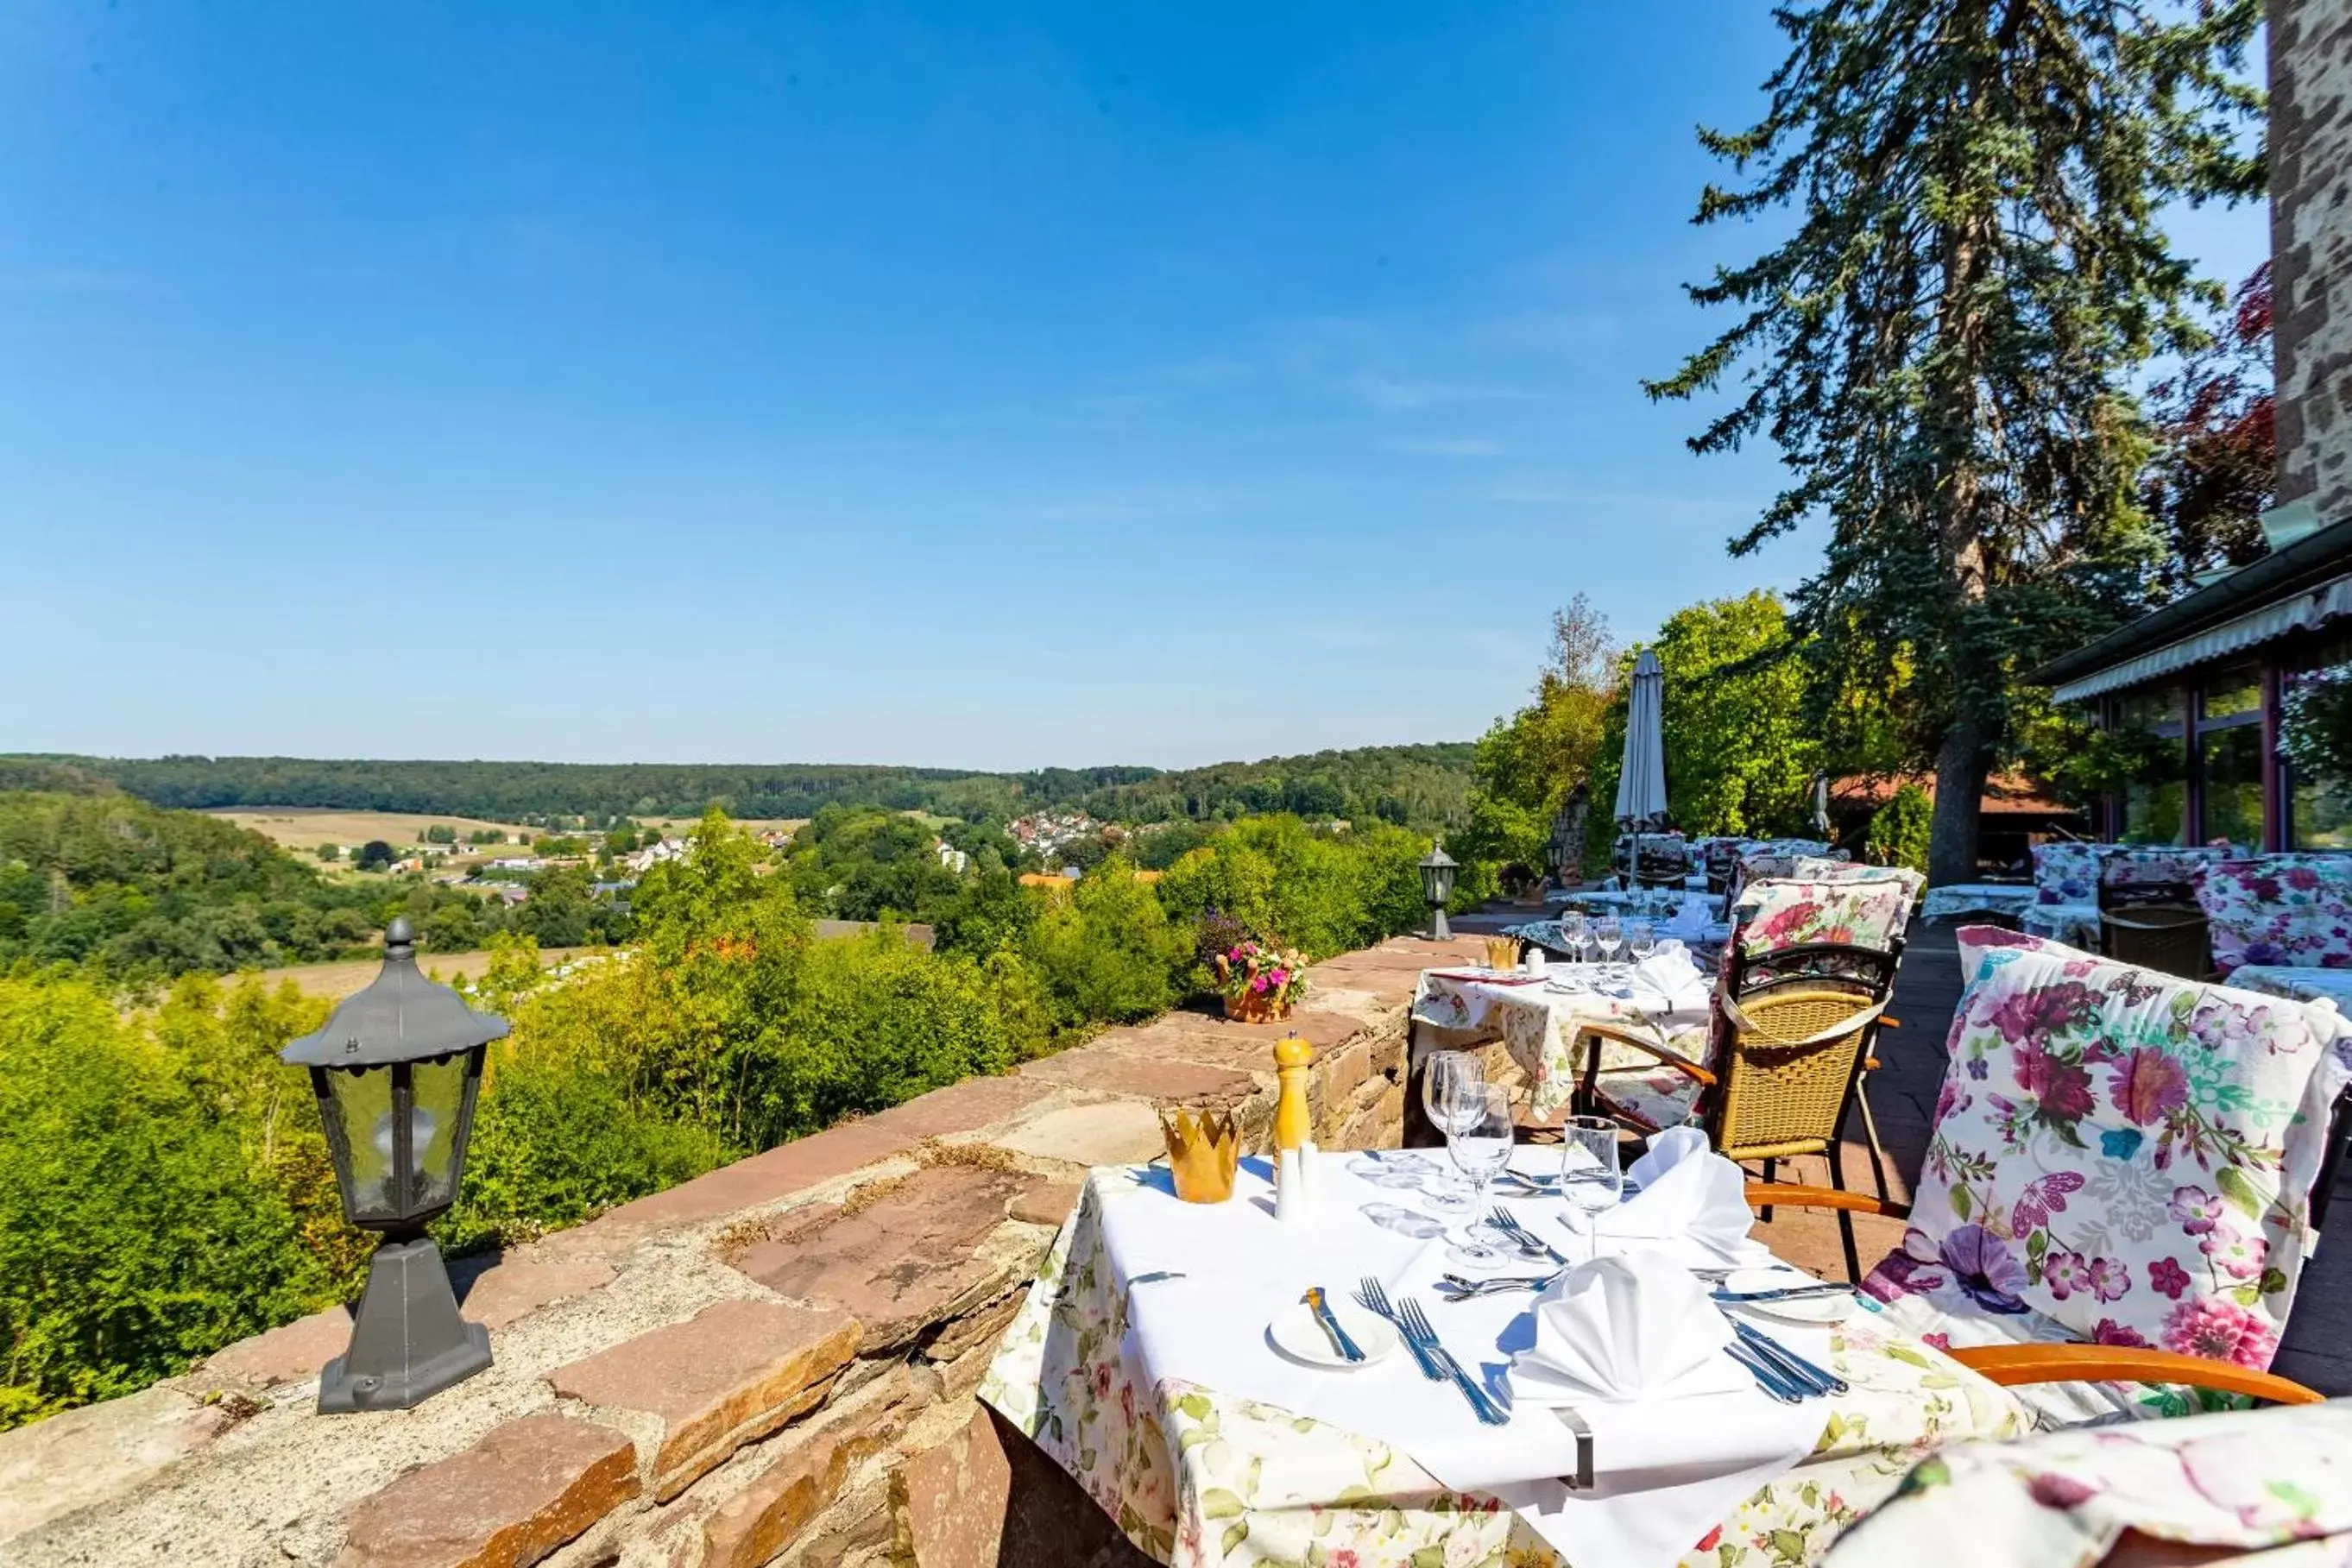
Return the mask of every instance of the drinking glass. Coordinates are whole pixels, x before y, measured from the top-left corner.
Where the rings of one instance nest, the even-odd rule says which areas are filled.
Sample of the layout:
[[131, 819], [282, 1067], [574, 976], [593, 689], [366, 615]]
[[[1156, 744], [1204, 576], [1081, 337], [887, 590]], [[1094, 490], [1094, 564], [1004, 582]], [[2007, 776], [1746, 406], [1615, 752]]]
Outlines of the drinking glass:
[[[1471, 1186], [1470, 1210], [1485, 1213], [1489, 1184], [1509, 1165], [1514, 1135], [1508, 1092], [1502, 1085], [1457, 1080], [1451, 1085], [1454, 1113], [1448, 1125], [1448, 1152], [1455, 1167]], [[1448, 1249], [1448, 1256], [1459, 1263], [1489, 1268], [1507, 1260], [1507, 1255], [1484, 1239], [1476, 1227], [1465, 1227]]]
[[1590, 928], [1586, 918], [1579, 914], [1563, 917], [1560, 923], [1563, 941], [1568, 949], [1572, 961], [1580, 965], [1588, 961], [1592, 941]]
[[1560, 1180], [1562, 1192], [1572, 1212], [1589, 1220], [1616, 1205], [1622, 1193], [1622, 1177], [1619, 1161], [1619, 1128], [1607, 1117], [1573, 1114], [1564, 1119]]
[[1603, 964], [1614, 962], [1622, 947], [1622, 930], [1621, 919], [1611, 915], [1593, 922], [1593, 935]]
[[[1474, 1102], [1472, 1092], [1485, 1086], [1484, 1064], [1476, 1054], [1468, 1051], [1443, 1051], [1433, 1052], [1423, 1066], [1422, 1090], [1423, 1105], [1433, 1124], [1450, 1138], [1455, 1119], [1465, 1116]], [[1472, 1197], [1443, 1166], [1432, 1176], [1424, 1197], [1430, 1207], [1444, 1215], [1466, 1212], [1472, 1207]]]
[[1631, 922], [1625, 928], [1627, 947], [1633, 961], [1638, 963], [1650, 957], [1655, 951], [1656, 938], [1654, 925], [1648, 920]]

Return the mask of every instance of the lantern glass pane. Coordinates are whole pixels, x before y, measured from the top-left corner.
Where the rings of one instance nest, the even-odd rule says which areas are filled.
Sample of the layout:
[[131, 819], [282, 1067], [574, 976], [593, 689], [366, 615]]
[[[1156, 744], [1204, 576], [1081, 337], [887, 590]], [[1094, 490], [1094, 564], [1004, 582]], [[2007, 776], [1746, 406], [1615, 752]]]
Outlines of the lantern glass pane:
[[401, 1211], [393, 1177], [392, 1146], [388, 1138], [380, 1135], [390, 1127], [394, 1073], [388, 1065], [354, 1071], [332, 1071], [328, 1075], [351, 1164], [344, 1196], [351, 1218], [358, 1223], [391, 1219]]
[[467, 1054], [461, 1051], [437, 1061], [419, 1061], [413, 1065], [411, 1128], [416, 1186], [412, 1209], [443, 1207], [454, 1201], [455, 1143], [459, 1124], [465, 1084]]

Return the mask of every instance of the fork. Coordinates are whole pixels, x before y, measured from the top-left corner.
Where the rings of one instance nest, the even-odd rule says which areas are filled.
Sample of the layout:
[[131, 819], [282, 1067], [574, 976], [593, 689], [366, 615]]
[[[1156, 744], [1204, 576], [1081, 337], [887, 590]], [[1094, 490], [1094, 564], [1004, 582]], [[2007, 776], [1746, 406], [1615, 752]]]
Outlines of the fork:
[[1563, 1254], [1539, 1239], [1507, 1210], [1497, 1205], [1491, 1208], [1489, 1222], [1513, 1239], [1519, 1251], [1526, 1256], [1548, 1256], [1553, 1262], [1565, 1266], [1569, 1261]]
[[1430, 1359], [1410, 1328], [1398, 1314], [1377, 1277], [1367, 1275], [1361, 1279], [1354, 1298], [1367, 1310], [1386, 1320], [1397, 1328], [1424, 1375], [1433, 1381], [1443, 1381], [1444, 1374]]
[[1420, 1341], [1431, 1361], [1454, 1381], [1471, 1406], [1479, 1422], [1488, 1426], [1508, 1425], [1509, 1416], [1473, 1380], [1438, 1340], [1423, 1311], [1413, 1298], [1406, 1297], [1401, 1303], [1400, 1325], [1403, 1327], [1409, 1338]]

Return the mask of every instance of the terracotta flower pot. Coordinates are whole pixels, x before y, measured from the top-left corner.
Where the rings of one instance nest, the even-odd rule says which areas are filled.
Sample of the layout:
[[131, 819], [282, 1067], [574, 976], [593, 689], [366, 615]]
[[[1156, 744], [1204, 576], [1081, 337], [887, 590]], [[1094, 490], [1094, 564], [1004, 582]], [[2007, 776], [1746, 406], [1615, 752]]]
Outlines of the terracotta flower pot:
[[1231, 1019], [1249, 1023], [1261, 1023], [1277, 1021], [1288, 1018], [1292, 1007], [1288, 1000], [1274, 1001], [1261, 994], [1246, 991], [1239, 995], [1226, 995], [1223, 998], [1226, 1016]]

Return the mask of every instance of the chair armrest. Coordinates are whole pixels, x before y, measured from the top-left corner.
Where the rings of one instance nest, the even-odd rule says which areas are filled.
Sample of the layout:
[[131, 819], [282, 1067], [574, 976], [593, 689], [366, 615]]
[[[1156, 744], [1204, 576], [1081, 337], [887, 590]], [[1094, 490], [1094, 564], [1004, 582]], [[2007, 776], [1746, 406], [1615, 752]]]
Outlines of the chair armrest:
[[1713, 1086], [1718, 1080], [1711, 1071], [1658, 1042], [1607, 1025], [1589, 1024], [1579, 1027], [1579, 1036], [1595, 1041], [1589, 1060], [1597, 1061], [1600, 1040], [1605, 1040], [1639, 1050], [1703, 1084]]
[[2177, 1384], [2248, 1396], [2283, 1406], [2323, 1402], [2325, 1396], [2283, 1377], [2219, 1361], [2149, 1348], [2097, 1344], [2036, 1343], [1952, 1348], [1945, 1354], [1998, 1385], [2011, 1385], [2059, 1381], [2086, 1381]]
[[1792, 1184], [1750, 1182], [1745, 1186], [1744, 1197], [1750, 1208], [1785, 1207], [1837, 1209], [1907, 1219], [1911, 1206], [1895, 1200], [1883, 1200], [1868, 1194]]

